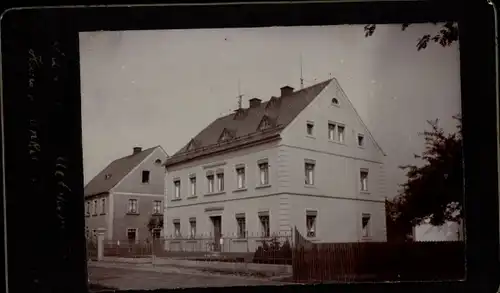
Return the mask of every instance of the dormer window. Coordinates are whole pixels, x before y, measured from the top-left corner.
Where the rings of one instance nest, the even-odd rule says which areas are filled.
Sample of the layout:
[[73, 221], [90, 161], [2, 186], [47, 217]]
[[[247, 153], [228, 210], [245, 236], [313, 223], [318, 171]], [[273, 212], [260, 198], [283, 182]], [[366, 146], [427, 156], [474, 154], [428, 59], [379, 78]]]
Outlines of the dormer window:
[[264, 116], [261, 121], [259, 125], [258, 130], [263, 130], [267, 129], [271, 127], [271, 125], [269, 117], [265, 116]]
[[219, 141], [225, 141], [233, 138], [233, 136], [231, 132], [227, 129], [224, 129], [219, 139]]
[[105, 180], [107, 180], [111, 178], [111, 174], [106, 174], [105, 176]]
[[337, 98], [333, 98], [332, 100], [332, 104], [336, 106], [340, 105], [339, 104], [339, 102]]
[[192, 139], [189, 143], [186, 149], [187, 151], [194, 150], [196, 147], [196, 143], [194, 139]]

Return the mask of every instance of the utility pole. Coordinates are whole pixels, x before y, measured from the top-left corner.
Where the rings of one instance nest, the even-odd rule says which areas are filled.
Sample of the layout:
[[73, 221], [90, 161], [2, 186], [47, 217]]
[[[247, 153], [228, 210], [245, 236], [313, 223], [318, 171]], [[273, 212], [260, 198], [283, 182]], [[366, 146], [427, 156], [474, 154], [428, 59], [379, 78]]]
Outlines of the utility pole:
[[302, 53], [300, 53], [300, 86], [302, 90], [304, 87], [303, 71], [302, 68]]
[[240, 84], [240, 80], [238, 78], [238, 97], [237, 95], [238, 103], [238, 109], [241, 109], [242, 107], [242, 102], [243, 94], [241, 94]]

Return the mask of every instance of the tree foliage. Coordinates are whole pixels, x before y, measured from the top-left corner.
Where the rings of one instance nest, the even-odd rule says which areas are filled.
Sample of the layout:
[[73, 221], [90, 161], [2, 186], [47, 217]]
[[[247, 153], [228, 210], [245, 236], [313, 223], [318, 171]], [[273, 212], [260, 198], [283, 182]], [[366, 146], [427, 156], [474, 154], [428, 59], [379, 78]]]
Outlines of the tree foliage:
[[462, 146], [461, 123], [461, 117], [455, 116], [457, 123], [457, 132], [446, 134], [438, 124], [438, 120], [428, 121], [431, 129], [420, 134], [425, 137], [425, 151], [420, 155], [414, 157], [420, 159], [425, 163], [421, 166], [413, 165], [407, 165], [399, 167], [406, 171], [407, 181], [403, 184], [399, 195], [386, 205], [390, 217], [395, 221], [413, 226], [429, 220], [431, 224], [436, 226], [441, 225], [448, 221], [458, 222], [462, 217], [462, 210], [464, 198], [463, 188], [464, 184], [463, 177]]
[[152, 233], [154, 229], [162, 229], [163, 227], [163, 215], [152, 215], [149, 220], [147, 226], [149, 232]]
[[[432, 34], [426, 34], [419, 39], [418, 37], [416, 46], [418, 51], [425, 49], [428, 45], [430, 41], [437, 43], [444, 47], [449, 46], [458, 40], [458, 23], [449, 21], [443, 24], [441, 28], [437, 33]], [[369, 24], [364, 26], [365, 36], [366, 37], [372, 36], [375, 32], [376, 26], [375, 24]], [[405, 22], [401, 28], [404, 31], [411, 25]]]

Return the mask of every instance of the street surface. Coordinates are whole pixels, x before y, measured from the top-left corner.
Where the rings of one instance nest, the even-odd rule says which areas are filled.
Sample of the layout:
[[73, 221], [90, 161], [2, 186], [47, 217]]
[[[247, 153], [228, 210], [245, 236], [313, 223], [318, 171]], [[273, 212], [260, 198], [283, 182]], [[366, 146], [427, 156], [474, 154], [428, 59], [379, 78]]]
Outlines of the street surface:
[[222, 287], [237, 286], [268, 285], [283, 285], [284, 283], [263, 279], [204, 273], [195, 270], [167, 267], [160, 267], [156, 268], [146, 265], [121, 265], [89, 264], [88, 269], [90, 282], [93, 283], [119, 290], [136, 290], [140, 289], [144, 290], [165, 289], [200, 287]]

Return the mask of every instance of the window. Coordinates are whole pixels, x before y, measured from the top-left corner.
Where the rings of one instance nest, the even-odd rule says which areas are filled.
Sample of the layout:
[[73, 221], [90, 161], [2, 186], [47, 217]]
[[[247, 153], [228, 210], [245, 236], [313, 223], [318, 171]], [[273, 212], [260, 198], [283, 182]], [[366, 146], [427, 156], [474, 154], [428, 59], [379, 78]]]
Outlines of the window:
[[312, 136], [313, 134], [314, 124], [312, 122], [308, 122], [307, 125], [307, 129], [306, 127], [307, 133], [307, 135]]
[[328, 126], [328, 136], [329, 140], [334, 141], [335, 139], [336, 125], [332, 123], [329, 123]]
[[101, 214], [105, 214], [106, 212], [106, 200], [104, 197], [101, 201], [102, 210], [101, 208]]
[[334, 123], [329, 123], [328, 126], [328, 137], [330, 141], [335, 141], [340, 143], [344, 143], [345, 133], [345, 126]]
[[270, 228], [269, 219], [269, 215], [260, 215], [259, 218], [261, 225], [262, 236], [265, 237], [270, 237]]
[[181, 181], [179, 180], [175, 180], [174, 183], [174, 193], [175, 199], [179, 199], [180, 198], [181, 190]]
[[94, 200], [93, 205], [93, 215], [97, 215], [98, 203], [98, 201], [96, 200]]
[[86, 214], [89, 215], [90, 215], [91, 205], [91, 204], [88, 200], [86, 203]]
[[138, 213], [138, 207], [137, 203], [138, 203], [137, 199], [129, 199], [128, 204], [128, 213], [132, 213], [134, 214]]
[[344, 138], [345, 126], [337, 125], [337, 141], [341, 143], [344, 143]]
[[361, 191], [368, 191], [368, 187], [367, 183], [368, 177], [368, 170], [364, 169], [360, 171], [360, 187]]
[[156, 165], [160, 165], [162, 163], [161, 159], [156, 159], [155, 162]]
[[260, 184], [261, 186], [270, 184], [269, 183], [269, 166], [267, 162], [263, 163], [261, 163], [257, 166], [259, 166], [260, 178]]
[[269, 118], [265, 116], [261, 121], [261, 122], [259, 126], [259, 130], [264, 130], [270, 127], [271, 126], [270, 123]]
[[363, 214], [362, 217], [362, 236], [365, 237], [370, 237], [371, 235], [370, 227], [370, 223], [371, 215], [369, 214]]
[[245, 188], [245, 168], [243, 167], [239, 167], [236, 169], [237, 177], [237, 187], [238, 189], [242, 189]]
[[175, 232], [174, 236], [177, 237], [181, 237], [181, 232], [180, 228], [181, 230], [180, 219], [179, 221], [178, 219], [173, 221], [174, 227], [174, 234]]
[[217, 176], [217, 187], [219, 192], [225, 191], [224, 190], [224, 173], [218, 173]]
[[337, 98], [332, 98], [332, 104], [335, 105], [339, 105], [339, 102]]
[[190, 224], [190, 238], [195, 238], [196, 236], [196, 218], [192, 218], [189, 220]]
[[358, 134], [357, 141], [358, 139], [358, 146], [363, 147], [364, 145], [364, 136], [362, 134]]
[[311, 162], [306, 162], [305, 165], [305, 184], [308, 185], [314, 185], [314, 172], [315, 164]]
[[196, 177], [191, 177], [190, 180], [190, 196], [196, 196]]
[[131, 229], [127, 229], [127, 238], [129, 242], [136, 242], [137, 238], [137, 229], [133, 229], [133, 228]]
[[145, 170], [143, 171], [142, 172], [142, 183], [146, 184], [149, 183], [150, 177], [150, 171]]
[[315, 211], [307, 211], [306, 214], [306, 219], [307, 233], [307, 237], [316, 237], [316, 224], [317, 212]]
[[213, 193], [214, 191], [214, 175], [212, 174], [208, 175], [207, 175], [208, 191], [208, 193]]
[[224, 131], [221, 136], [220, 139], [222, 141], [227, 140], [231, 138], [230, 134], [225, 130]]
[[238, 238], [245, 238], [246, 236], [246, 228], [245, 215], [243, 214], [237, 214], [236, 217], [238, 230]]
[[161, 229], [159, 228], [154, 228], [152, 231], [153, 240], [154, 239], [160, 239], [161, 237]]
[[154, 201], [153, 202], [153, 214], [161, 214], [161, 209], [162, 201], [158, 201], [156, 200]]

